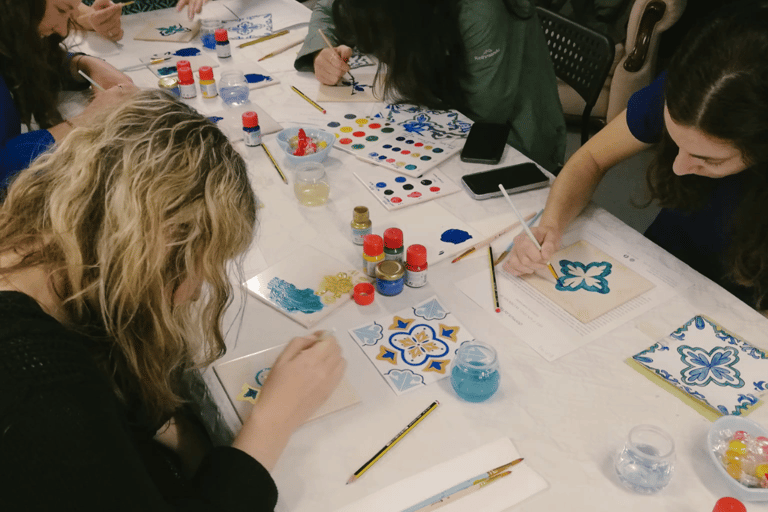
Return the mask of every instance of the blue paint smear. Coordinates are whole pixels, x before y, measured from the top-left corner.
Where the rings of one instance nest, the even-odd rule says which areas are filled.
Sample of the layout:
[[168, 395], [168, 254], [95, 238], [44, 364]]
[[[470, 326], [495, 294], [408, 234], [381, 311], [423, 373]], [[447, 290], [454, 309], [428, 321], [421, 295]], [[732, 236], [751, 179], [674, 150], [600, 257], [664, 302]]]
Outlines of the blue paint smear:
[[162, 67], [157, 70], [158, 75], [163, 76], [169, 75], [177, 72], [176, 65], [172, 66]]
[[246, 74], [245, 77], [247, 82], [250, 83], [258, 83], [264, 81], [270, 81], [273, 79], [269, 76], [260, 74], [251, 73], [253, 74]]
[[459, 244], [465, 242], [473, 237], [466, 231], [458, 229], [449, 229], [442, 233], [440, 239], [441, 241], [455, 244]]
[[190, 48], [185, 48], [177, 50], [174, 54], [174, 55], [187, 57], [192, 56], [196, 56], [200, 54], [201, 52], [198, 48], [192, 47], [188, 47]]
[[281, 307], [289, 312], [302, 312], [306, 314], [311, 314], [321, 310], [323, 305], [319, 297], [314, 294], [314, 290], [308, 288], [300, 290], [294, 285], [275, 276], [268, 284], [268, 288], [270, 291], [269, 299]]
[[223, 117], [217, 116], [211, 116], [207, 118], [207, 119], [214, 123], [218, 123], [219, 121], [223, 120]]

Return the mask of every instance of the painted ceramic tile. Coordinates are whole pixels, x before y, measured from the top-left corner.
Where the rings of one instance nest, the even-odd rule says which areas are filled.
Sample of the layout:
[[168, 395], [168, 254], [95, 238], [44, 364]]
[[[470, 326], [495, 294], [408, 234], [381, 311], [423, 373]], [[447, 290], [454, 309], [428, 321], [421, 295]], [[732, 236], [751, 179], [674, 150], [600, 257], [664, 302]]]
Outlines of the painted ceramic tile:
[[336, 259], [310, 246], [303, 246], [294, 251], [293, 255], [270, 267], [245, 283], [246, 288], [263, 301], [305, 327], [309, 328], [350, 299], [354, 284], [370, 280], [362, 271]]
[[427, 177], [417, 178], [402, 176], [396, 176], [383, 171], [364, 169], [353, 173], [379, 201], [388, 211], [424, 202], [457, 192], [459, 187], [438, 170], [431, 172]]
[[188, 21], [190, 20], [175, 18], [161, 18], [148, 22], [142, 31], [134, 37], [135, 40], [152, 41], [179, 42], [188, 42], [197, 36], [200, 26], [200, 20]]
[[251, 104], [223, 110], [207, 116], [207, 118], [217, 124], [231, 142], [235, 142], [243, 139], [242, 118], [242, 114], [247, 111], [255, 111], [258, 115], [260, 129], [262, 136], [282, 130], [282, 126], [278, 123], [262, 109], [258, 105], [251, 103]]
[[[285, 346], [278, 346], [239, 358], [231, 361], [215, 364], [214, 370], [241, 422], [245, 421], [253, 404], [257, 400], [261, 389], [268, 376], [270, 369]], [[346, 379], [342, 379], [338, 387], [325, 402], [308, 421], [312, 420], [360, 402], [360, 398]]]
[[252, 63], [245, 63], [240, 66], [240, 70], [244, 73], [247, 81], [251, 90], [257, 89], [280, 83], [280, 80], [276, 77], [269, 74], [262, 68], [256, 64]]
[[661, 341], [632, 357], [635, 361], [697, 400], [701, 401], [725, 415], [740, 415], [757, 403], [768, 387], [768, 355], [748, 342], [738, 338], [707, 317], [696, 316]]
[[352, 70], [364, 67], [372, 66], [376, 65], [376, 61], [371, 57], [355, 51], [349, 59], [347, 63]]
[[[180, 60], [188, 60], [193, 73], [197, 73], [200, 67], [205, 66], [216, 68], [219, 64], [206, 55], [197, 47], [189, 47], [171, 52], [158, 53], [140, 58], [141, 62], [148, 64], [148, 68], [159, 78], [177, 75], [176, 63]], [[165, 59], [155, 64], [150, 64], [151, 62], [160, 60]], [[195, 76], [196, 81], [198, 76]]]
[[458, 348], [462, 343], [472, 340], [472, 336], [451, 312], [434, 296], [415, 306], [403, 309], [394, 315], [389, 315], [374, 322], [349, 330], [350, 335], [361, 348], [394, 392], [399, 395], [447, 377], [450, 371], [450, 365]]
[[328, 85], [320, 84], [316, 100], [320, 104], [327, 102], [375, 102], [380, 100], [375, 94], [380, 93], [381, 88], [376, 86], [376, 69], [371, 67], [367, 69], [359, 71], [355, 70], [343, 76], [341, 80], [335, 85]]
[[557, 281], [548, 273], [545, 278], [538, 274], [531, 274], [522, 278], [548, 298], [583, 323], [587, 323], [653, 288], [654, 284], [587, 242], [582, 240], [555, 253], [551, 260], [552, 265], [561, 278]]
[[272, 14], [260, 14], [241, 19], [237, 21], [226, 22], [222, 27], [228, 30], [228, 40], [253, 39], [265, 36], [273, 33], [273, 28]]
[[383, 110], [370, 117], [381, 122], [387, 122], [394, 126], [398, 126], [412, 136], [420, 136], [433, 141], [445, 141], [461, 147], [468, 134], [473, 123], [470, 119], [453, 110], [433, 110], [406, 104], [390, 104], [385, 106]]

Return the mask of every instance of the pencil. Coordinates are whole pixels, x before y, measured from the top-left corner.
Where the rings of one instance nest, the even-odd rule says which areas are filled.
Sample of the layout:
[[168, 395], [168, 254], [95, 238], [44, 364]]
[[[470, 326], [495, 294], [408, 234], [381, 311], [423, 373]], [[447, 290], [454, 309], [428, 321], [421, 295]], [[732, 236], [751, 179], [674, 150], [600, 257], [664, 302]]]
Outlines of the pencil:
[[[491, 236], [474, 245], [453, 259], [451, 263], [455, 263], [460, 260], [479, 249], [493, 242], [493, 241], [519, 226], [520, 222], [517, 222], [513, 224], [502, 229], [502, 230]], [[536, 214], [532, 213], [525, 217], [526, 222]]]
[[[334, 48], [331, 42], [328, 38], [320, 28], [318, 28], [318, 32], [326, 44], [329, 49], [334, 50]], [[355, 82], [355, 80], [353, 76], [350, 71], [346, 72], [348, 73], [353, 82]]]
[[347, 482], [347, 484], [353, 483], [355, 481], [385, 454], [417, 425], [433, 411], [438, 407], [439, 401], [435, 400], [402, 430], [394, 437], [369, 460], [356, 471], [352, 475]]
[[96, 82], [84, 72], [82, 70], [78, 70], [78, 73], [81, 75], [96, 88], [102, 91], [106, 90]]
[[495, 311], [500, 314], [501, 310], [499, 303], [497, 283], [495, 272], [493, 253], [492, 246], [489, 245], [488, 250], [490, 266], [491, 280]]
[[284, 35], [289, 33], [290, 31], [286, 29], [269, 35], [264, 36], [254, 40], [243, 43], [238, 45], [238, 48], [242, 48], [256, 44], [270, 39]]
[[262, 142], [261, 146], [277, 171], [284, 183], [288, 184], [287, 178], [280, 168], [276, 161], [267, 147], [265, 143]]
[[[497, 265], [506, 258], [506, 257], [511, 251], [514, 245], [514, 239], [508, 246], [502, 254], [494, 261], [494, 265]], [[529, 227], [533, 226], [538, 219], [543, 213], [543, 208], [530, 220], [526, 223]]]
[[282, 47], [258, 59], [258, 61], [262, 61], [268, 58], [272, 57], [281, 53], [303, 42], [303, 40], [297, 40]]
[[326, 114], [326, 110], [324, 109], [319, 105], [304, 94], [294, 86], [291, 86], [291, 89], [299, 95], [313, 106], [319, 110], [324, 114]]
[[[521, 221], [527, 235], [537, 248], [540, 252], [542, 250], [541, 246], [525, 222], [522, 222], [522, 217], [509, 196], [507, 192], [504, 188], [502, 184], [499, 184], [499, 188], [502, 192], [505, 197], [512, 208], [514, 212]], [[557, 281], [559, 278], [555, 271], [550, 262], [547, 262], [547, 265], [550, 271]]]

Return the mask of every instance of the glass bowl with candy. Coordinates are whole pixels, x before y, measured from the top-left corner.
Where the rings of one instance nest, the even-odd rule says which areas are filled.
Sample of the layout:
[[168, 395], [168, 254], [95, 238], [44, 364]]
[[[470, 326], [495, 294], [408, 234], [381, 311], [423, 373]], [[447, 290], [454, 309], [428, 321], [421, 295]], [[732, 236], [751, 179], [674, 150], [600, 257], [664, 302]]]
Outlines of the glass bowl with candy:
[[768, 501], [768, 429], [753, 421], [742, 417], [729, 415], [720, 418], [711, 425], [707, 438], [709, 455], [722, 478], [730, 488], [733, 496], [743, 501]]
[[277, 142], [284, 151], [289, 162], [295, 166], [307, 162], [321, 162], [326, 159], [335, 141], [335, 135], [331, 133], [315, 128], [287, 128], [278, 133], [277, 138]]

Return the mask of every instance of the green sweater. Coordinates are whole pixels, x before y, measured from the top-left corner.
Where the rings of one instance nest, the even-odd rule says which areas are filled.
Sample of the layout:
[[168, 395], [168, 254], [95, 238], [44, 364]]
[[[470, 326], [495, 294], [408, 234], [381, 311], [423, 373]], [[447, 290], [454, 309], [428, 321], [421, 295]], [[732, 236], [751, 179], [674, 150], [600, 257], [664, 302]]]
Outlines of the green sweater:
[[[563, 163], [565, 147], [565, 126], [554, 73], [545, 39], [532, 3], [527, 0], [460, 0], [459, 26], [464, 40], [468, 74], [460, 83], [467, 97], [467, 109], [463, 113], [475, 121], [508, 122], [511, 127], [508, 143], [551, 171]], [[326, 47], [317, 29], [321, 28], [338, 45], [331, 15], [332, 0], [320, 0], [313, 12], [308, 35], [295, 62], [295, 68], [300, 71], [312, 71], [314, 54]]]

